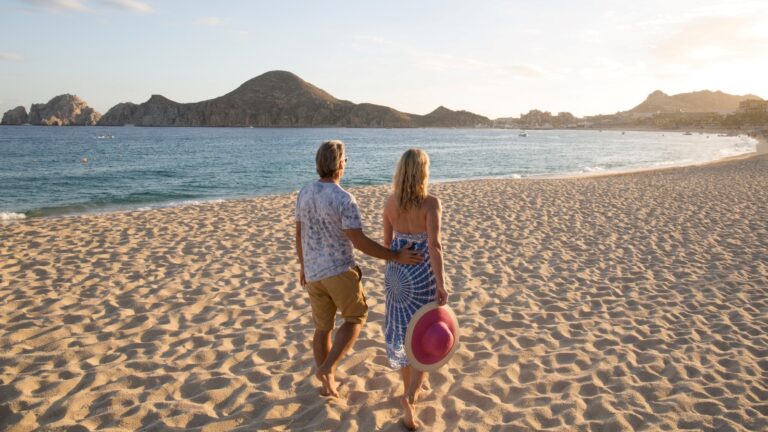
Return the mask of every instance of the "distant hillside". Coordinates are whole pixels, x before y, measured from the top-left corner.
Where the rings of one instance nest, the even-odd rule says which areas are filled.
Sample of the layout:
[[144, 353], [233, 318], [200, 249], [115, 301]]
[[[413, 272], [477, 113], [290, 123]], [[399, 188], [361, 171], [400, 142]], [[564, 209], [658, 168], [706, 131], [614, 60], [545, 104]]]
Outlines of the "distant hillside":
[[683, 93], [670, 96], [657, 89], [647, 97], [645, 101], [628, 111], [628, 113], [638, 114], [645, 113], [678, 113], [682, 112], [691, 113], [700, 113], [707, 112], [728, 113], [735, 112], [738, 108], [739, 102], [749, 99], [753, 99], [762, 100], [758, 97], [750, 94], [742, 96], [736, 95], [732, 95], [718, 91], [713, 92], [708, 90], [699, 91], [688, 93]]
[[492, 122], [486, 117], [482, 116], [466, 111], [454, 111], [442, 106], [441, 106], [425, 116], [414, 116], [418, 125], [425, 127], [467, 127], [488, 126]]
[[490, 125], [490, 119], [465, 112], [456, 112], [445, 109], [437, 115], [420, 116], [401, 112], [388, 107], [365, 103], [359, 104], [337, 99], [323, 90], [286, 71], [271, 71], [249, 80], [233, 91], [221, 97], [200, 102], [184, 104], [172, 101], [160, 95], [154, 95], [143, 104], [121, 103], [109, 110], [100, 120], [99, 125], [174, 126], [242, 126], [265, 127], [321, 127], [326, 126], [349, 127], [407, 127], [428, 126], [473, 127], [478, 124]]

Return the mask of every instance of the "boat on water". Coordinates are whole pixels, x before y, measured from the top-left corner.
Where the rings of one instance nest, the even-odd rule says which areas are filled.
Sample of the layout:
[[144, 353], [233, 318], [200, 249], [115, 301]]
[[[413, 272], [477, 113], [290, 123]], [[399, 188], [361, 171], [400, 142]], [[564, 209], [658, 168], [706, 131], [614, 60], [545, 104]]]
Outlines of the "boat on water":
[[527, 137], [528, 135], [528, 134], [525, 130], [521, 131], [518, 135], [518, 136], [523, 137]]
[[113, 139], [115, 138], [114, 135], [110, 134], [101, 134], [96, 137], [96, 139]]
[[694, 135], [690, 132], [688, 131], [683, 134], [684, 135]]

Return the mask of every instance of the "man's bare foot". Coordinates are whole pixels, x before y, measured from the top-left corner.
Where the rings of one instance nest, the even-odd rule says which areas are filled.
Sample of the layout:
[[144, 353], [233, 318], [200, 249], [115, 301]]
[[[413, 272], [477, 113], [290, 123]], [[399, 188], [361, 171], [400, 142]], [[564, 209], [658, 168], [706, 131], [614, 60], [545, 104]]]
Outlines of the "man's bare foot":
[[336, 382], [336, 392], [332, 394], [327, 392], [324, 385], [320, 390], [320, 395], [326, 397], [332, 396], [333, 397], [340, 397], [339, 389], [340, 389], [343, 383], [339, 382]]
[[316, 373], [316, 377], [321, 381], [322, 387], [320, 393], [322, 396], [339, 397], [335, 380], [334, 374], [329, 372], [318, 370]]
[[404, 410], [404, 416], [402, 420], [403, 425], [410, 431], [414, 431], [418, 429], [419, 425], [415, 418], [415, 411], [413, 405], [409, 400], [408, 396], [403, 396], [399, 399]]

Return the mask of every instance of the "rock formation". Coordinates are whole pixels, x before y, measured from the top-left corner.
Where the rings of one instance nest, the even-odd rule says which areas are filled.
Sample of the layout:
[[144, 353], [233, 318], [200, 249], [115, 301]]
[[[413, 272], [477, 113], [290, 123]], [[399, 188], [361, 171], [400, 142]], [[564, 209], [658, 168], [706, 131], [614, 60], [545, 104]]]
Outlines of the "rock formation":
[[95, 125], [102, 116], [87, 104], [87, 103], [76, 96], [68, 94], [53, 97], [48, 103], [42, 104], [32, 104], [28, 118], [28, 122], [33, 125], [69, 126], [72, 125]]
[[99, 121], [99, 125], [172, 126], [243, 126], [266, 127], [321, 127], [326, 126], [349, 127], [398, 127], [435, 126], [473, 127], [478, 123], [491, 124], [487, 118], [464, 112], [455, 113], [449, 110], [460, 123], [451, 123], [441, 117], [439, 123], [428, 117], [400, 112], [388, 107], [366, 103], [358, 104], [336, 98], [319, 88], [286, 71], [271, 71], [249, 80], [233, 91], [221, 97], [196, 103], [178, 103], [159, 95], [154, 95], [143, 104], [121, 103], [109, 110]]
[[2, 120], [0, 124], [5, 125], [20, 125], [28, 123], [28, 115], [25, 107], [19, 106], [15, 108], [8, 111], [3, 115]]

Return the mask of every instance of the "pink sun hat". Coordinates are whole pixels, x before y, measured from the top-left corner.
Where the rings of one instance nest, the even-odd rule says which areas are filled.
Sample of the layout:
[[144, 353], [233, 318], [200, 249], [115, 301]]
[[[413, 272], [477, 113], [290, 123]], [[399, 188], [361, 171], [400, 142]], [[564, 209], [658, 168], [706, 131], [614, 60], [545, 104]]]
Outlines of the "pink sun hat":
[[405, 341], [405, 349], [410, 365], [419, 370], [427, 372], [435, 371], [448, 362], [459, 347], [459, 337], [458, 322], [452, 310], [446, 306], [438, 306], [436, 302], [430, 302], [415, 312], [408, 325]]

